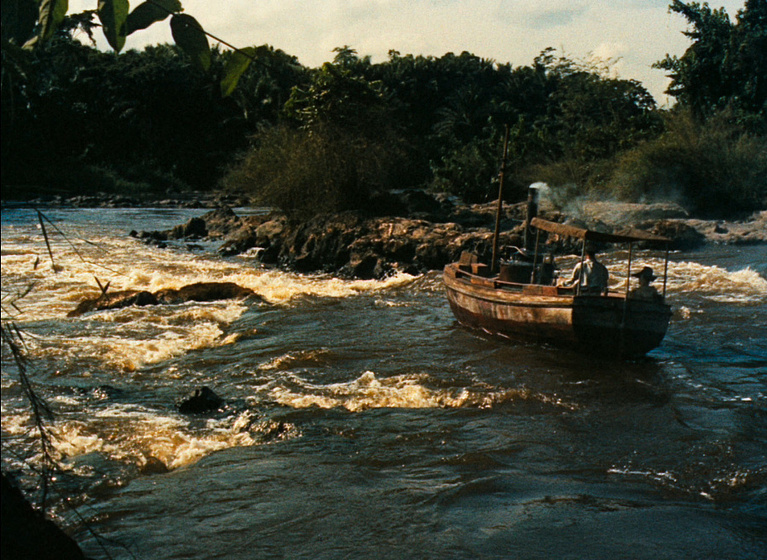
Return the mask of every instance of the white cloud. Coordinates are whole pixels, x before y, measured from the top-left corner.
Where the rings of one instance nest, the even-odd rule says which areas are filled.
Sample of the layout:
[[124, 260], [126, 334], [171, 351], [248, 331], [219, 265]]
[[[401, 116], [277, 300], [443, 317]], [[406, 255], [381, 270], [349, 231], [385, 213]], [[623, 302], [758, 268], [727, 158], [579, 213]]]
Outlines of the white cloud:
[[[383, 61], [391, 49], [407, 54], [440, 56], [446, 53], [468, 51], [478, 56], [517, 66], [530, 64], [543, 49], [554, 46], [577, 60], [592, 55], [622, 58], [614, 67], [622, 78], [640, 80], [662, 103], [666, 80], [661, 72], [650, 67], [668, 53], [681, 55], [690, 43], [682, 34], [687, 22], [680, 15], [667, 13], [670, 0], [326, 0], [228, 0], [224, 3], [205, 0], [181, 0], [186, 12], [198, 19], [207, 31], [236, 46], [269, 44], [297, 57], [304, 65], [317, 66], [333, 58], [334, 47], [349, 45], [361, 55], [371, 55], [374, 61]], [[172, 41], [168, 24], [162, 23], [128, 37], [127, 48], [140, 48], [147, 44]], [[712, 6], [724, 6], [733, 19], [745, 0], [713, 0]], [[95, 8], [96, 0], [70, 0], [70, 11]]]

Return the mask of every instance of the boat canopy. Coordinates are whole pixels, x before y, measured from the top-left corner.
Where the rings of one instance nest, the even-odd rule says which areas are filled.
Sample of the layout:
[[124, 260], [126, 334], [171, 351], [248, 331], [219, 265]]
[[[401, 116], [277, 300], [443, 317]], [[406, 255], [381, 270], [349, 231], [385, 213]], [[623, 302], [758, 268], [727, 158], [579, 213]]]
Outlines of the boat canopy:
[[530, 225], [540, 230], [561, 235], [572, 237], [586, 241], [613, 243], [619, 243], [643, 241], [652, 242], [669, 242], [670, 239], [637, 229], [629, 229], [622, 233], [618, 234], [612, 234], [599, 232], [580, 227], [553, 222], [536, 217], [531, 220]]

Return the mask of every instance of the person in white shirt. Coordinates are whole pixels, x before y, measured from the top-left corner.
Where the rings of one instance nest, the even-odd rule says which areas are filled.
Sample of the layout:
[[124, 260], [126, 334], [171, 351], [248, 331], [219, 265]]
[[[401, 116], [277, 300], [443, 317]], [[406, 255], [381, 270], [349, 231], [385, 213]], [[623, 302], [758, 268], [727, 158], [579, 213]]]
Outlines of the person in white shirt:
[[580, 280], [581, 293], [606, 293], [608, 288], [609, 273], [605, 265], [598, 261], [596, 250], [592, 248], [586, 248], [586, 259], [576, 265], [569, 280], [564, 281], [561, 285], [565, 287], [571, 287], [577, 285]]

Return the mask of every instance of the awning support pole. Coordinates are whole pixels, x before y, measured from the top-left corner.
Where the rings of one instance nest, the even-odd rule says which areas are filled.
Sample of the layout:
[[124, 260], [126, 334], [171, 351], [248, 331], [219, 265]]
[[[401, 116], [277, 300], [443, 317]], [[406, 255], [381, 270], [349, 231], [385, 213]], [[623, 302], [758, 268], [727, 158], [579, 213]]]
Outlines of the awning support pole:
[[498, 198], [495, 224], [493, 240], [491, 263], [491, 273], [495, 273], [498, 269], [498, 250], [500, 226], [503, 203], [503, 196], [504, 180], [508, 150], [509, 130], [508, 124], [505, 129], [503, 155], [500, 172]]
[[576, 291], [576, 295], [581, 295], [581, 291], [584, 273], [584, 265], [586, 249], [586, 244], [587, 242], [585, 236], [583, 239], [580, 263], [579, 276]]
[[536, 239], [534, 255], [533, 267], [531, 273], [530, 282], [531, 284], [535, 283], [535, 275], [538, 258], [540, 232], [540, 230], [536, 228]]
[[667, 282], [668, 269], [669, 253], [669, 245], [667, 241], [666, 245], [665, 256], [664, 268], [663, 285], [663, 297], [666, 298]]

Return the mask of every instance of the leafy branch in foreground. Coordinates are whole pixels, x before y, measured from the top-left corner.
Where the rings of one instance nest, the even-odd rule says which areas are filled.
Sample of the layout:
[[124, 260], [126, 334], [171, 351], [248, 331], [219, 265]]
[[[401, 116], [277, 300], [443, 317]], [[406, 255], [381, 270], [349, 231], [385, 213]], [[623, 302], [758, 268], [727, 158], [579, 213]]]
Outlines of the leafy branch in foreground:
[[[170, 18], [171, 33], [177, 46], [189, 56], [195, 66], [204, 71], [208, 71], [211, 65], [211, 53], [208, 37], [232, 49], [234, 55], [226, 66], [221, 83], [221, 93], [224, 98], [233, 92], [239, 79], [255, 56], [253, 48], [240, 49], [206, 31], [194, 17], [185, 13], [180, 0], [146, 0], [131, 10], [129, 0], [97, 0], [97, 9], [70, 16], [92, 39], [93, 17], [98, 17], [104, 36], [111, 47], [118, 53], [122, 50], [129, 35]], [[69, 0], [17, 0], [2, 3], [2, 33], [3, 51], [9, 50], [22, 44], [24, 48], [35, 48], [51, 40], [60, 29], [70, 27], [72, 23], [66, 24]]]

